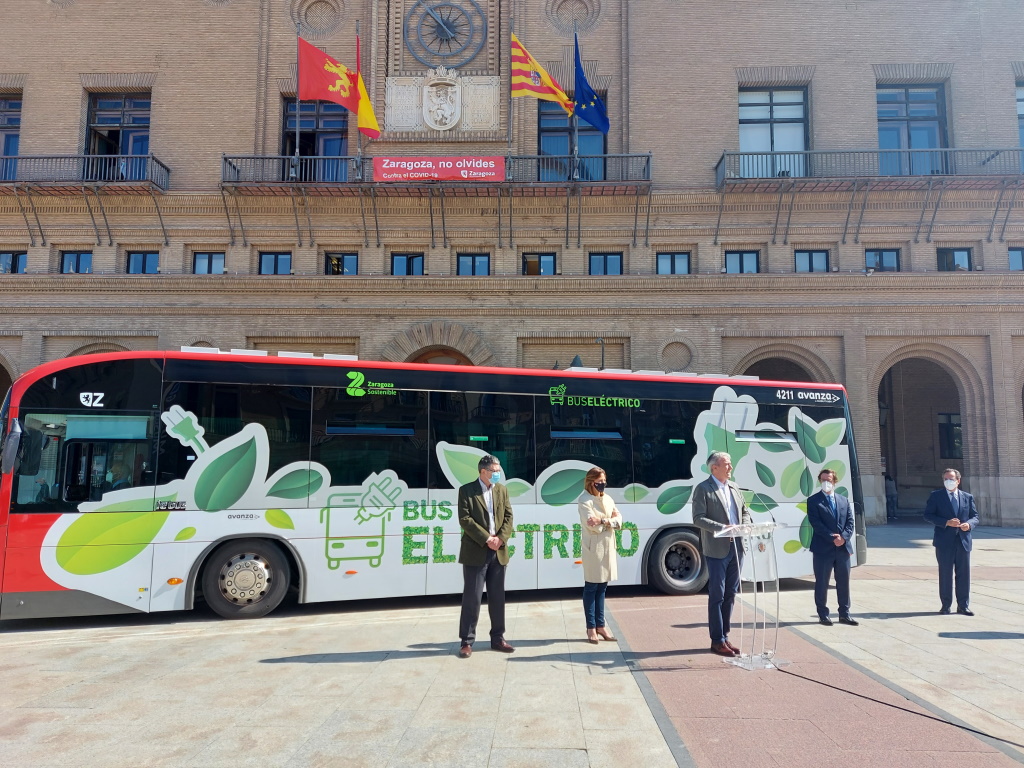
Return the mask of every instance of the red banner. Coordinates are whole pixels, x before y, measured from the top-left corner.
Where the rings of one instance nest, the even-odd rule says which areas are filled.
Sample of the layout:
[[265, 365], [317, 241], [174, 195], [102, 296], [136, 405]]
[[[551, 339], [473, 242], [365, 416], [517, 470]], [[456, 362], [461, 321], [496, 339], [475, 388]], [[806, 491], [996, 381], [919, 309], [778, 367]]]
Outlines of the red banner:
[[453, 157], [373, 157], [373, 181], [382, 182], [437, 181], [480, 181], [485, 182], [506, 181], [505, 158], [501, 156], [457, 156]]

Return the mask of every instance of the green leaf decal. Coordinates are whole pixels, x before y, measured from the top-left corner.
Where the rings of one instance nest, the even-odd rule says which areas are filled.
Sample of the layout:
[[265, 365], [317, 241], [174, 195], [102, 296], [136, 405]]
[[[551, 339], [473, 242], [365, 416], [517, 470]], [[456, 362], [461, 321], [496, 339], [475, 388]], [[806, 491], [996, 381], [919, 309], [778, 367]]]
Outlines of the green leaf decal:
[[841, 486], [836, 488], [836, 493], [845, 497], [849, 497], [849, 490], [845, 487]]
[[198, 530], [194, 527], [187, 527], [178, 532], [174, 538], [174, 541], [183, 541], [188, 540], [194, 537]]
[[716, 451], [729, 452], [734, 467], [738, 466], [743, 457], [747, 454], [751, 443], [747, 442], [737, 442], [732, 434], [714, 424], [708, 424], [705, 430], [705, 438], [708, 445], [708, 453]]
[[809, 521], [809, 518], [805, 517], [801, 523], [799, 535], [800, 535], [800, 542], [804, 548], [809, 548], [813, 534], [813, 529]]
[[294, 530], [295, 526], [290, 516], [283, 509], [268, 509], [265, 514], [265, 518], [268, 524], [276, 528]]
[[130, 561], [150, 545], [168, 518], [168, 511], [156, 512], [96, 512], [84, 513], [67, 528], [58, 542], [56, 553], [57, 562], [66, 572], [77, 575], [92, 575], [112, 570]]
[[786, 553], [792, 554], [797, 552], [802, 549], [802, 545], [800, 541], [794, 540], [790, 540], [784, 544], [783, 548]]
[[771, 469], [765, 465], [759, 462], [755, 462], [756, 473], [763, 484], [769, 487], [774, 486], [776, 482], [775, 476]]
[[467, 449], [456, 446], [445, 446], [442, 450], [444, 460], [450, 472], [460, 484], [468, 483], [479, 477], [478, 462], [483, 453], [472, 449]]
[[515, 498], [522, 495], [530, 490], [533, 487], [528, 483], [519, 479], [514, 479], [509, 481], [506, 485], [510, 498]]
[[803, 459], [799, 459], [786, 467], [782, 473], [780, 487], [781, 492], [784, 497], [789, 498], [796, 496], [800, 491], [800, 485], [801, 473], [806, 470]]
[[845, 476], [847, 469], [846, 464], [839, 460], [834, 460], [829, 462], [822, 467], [822, 470], [829, 469], [836, 473], [836, 482], [837, 484], [842, 481]]
[[765, 513], [779, 506], [772, 498], [764, 494], [755, 493], [748, 502], [748, 506], [754, 513]]
[[800, 475], [800, 488], [801, 492], [805, 497], [809, 497], [814, 491], [814, 481], [810, 472], [806, 467]]
[[304, 498], [316, 492], [323, 484], [323, 477], [319, 472], [307, 469], [299, 469], [288, 473], [279, 479], [267, 493], [268, 496], [289, 499], [297, 499]]
[[776, 453], [786, 452], [792, 450], [791, 444], [787, 442], [769, 442], [759, 442], [758, 445], [763, 449], [769, 452]]
[[584, 491], [583, 486], [586, 474], [586, 470], [570, 468], [557, 471], [546, 479], [541, 489], [541, 497], [543, 502], [555, 506], [570, 504]]
[[845, 428], [844, 422], [840, 421], [830, 421], [820, 426], [815, 439], [816, 443], [822, 448], [826, 448], [836, 443], [842, 435]]
[[626, 501], [633, 502], [639, 502], [647, 496], [649, 495], [650, 491], [647, 487], [641, 484], [629, 484], [624, 490], [624, 497]]
[[816, 440], [816, 431], [810, 424], [796, 417], [795, 422], [795, 429], [798, 443], [806, 456], [812, 463], [819, 463], [823, 461], [825, 457], [825, 451]]
[[203, 511], [214, 512], [229, 508], [243, 496], [252, 481], [256, 465], [257, 451], [255, 438], [250, 438], [243, 443], [227, 451], [213, 460], [204, 470], [196, 483], [194, 497], [198, 508]]
[[659, 512], [665, 515], [675, 514], [682, 510], [685, 505], [689, 500], [692, 492], [692, 486], [675, 486], [667, 489], [660, 495], [657, 501], [657, 508]]
[[807, 506], [806, 502], [800, 502], [795, 505], [802, 513], [806, 515], [807, 513]]

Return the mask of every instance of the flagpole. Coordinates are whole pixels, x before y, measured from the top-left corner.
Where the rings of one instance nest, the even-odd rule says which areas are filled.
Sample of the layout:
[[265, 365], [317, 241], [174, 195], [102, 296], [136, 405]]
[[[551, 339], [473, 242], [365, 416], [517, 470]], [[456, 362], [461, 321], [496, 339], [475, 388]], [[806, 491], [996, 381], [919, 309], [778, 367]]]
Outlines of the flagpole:
[[[578, 124], [577, 107], [574, 105], [572, 117], [573, 127], [573, 157], [572, 180], [579, 180], [579, 158], [578, 135]], [[573, 24], [574, 36], [574, 57], [576, 49], [578, 50], [577, 22], [574, 18]], [[575, 69], [574, 71], [574, 102], [578, 103], [578, 85], [575, 81]]]
[[507, 92], [508, 110], [507, 141], [508, 153], [511, 156], [513, 136], [513, 128], [512, 123], [513, 115], [512, 111], [513, 107], [512, 86], [512, 61], [511, 38], [514, 31], [514, 16], [510, 16], [509, 21], [508, 54], [508, 90]]
[[[357, 122], [357, 160], [356, 165], [359, 181], [363, 181], [362, 134], [358, 126], [358, 110], [356, 114]], [[358, 90], [358, 83], [361, 76], [361, 58], [360, 35], [360, 20], [356, 19], [356, 46], [357, 72], [356, 85]], [[359, 106], [357, 102], [357, 111]]]
[[295, 141], [294, 154], [292, 164], [291, 177], [294, 181], [298, 179], [299, 156], [300, 132], [300, 126], [301, 112], [299, 95], [300, 91], [300, 55], [301, 21], [297, 21], [296, 26], [297, 37], [296, 48], [296, 77], [295, 110]]

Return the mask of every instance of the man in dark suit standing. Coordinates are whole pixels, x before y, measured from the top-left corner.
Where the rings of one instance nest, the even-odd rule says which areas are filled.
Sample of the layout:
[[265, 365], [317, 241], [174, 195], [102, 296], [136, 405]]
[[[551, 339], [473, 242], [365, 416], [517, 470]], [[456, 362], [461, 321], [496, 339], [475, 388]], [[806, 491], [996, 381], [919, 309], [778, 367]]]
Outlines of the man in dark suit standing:
[[973, 495], [959, 489], [961, 475], [958, 470], [950, 468], [943, 471], [944, 489], [933, 491], [928, 499], [924, 517], [935, 526], [933, 538], [939, 573], [940, 614], [951, 614], [954, 574], [957, 613], [969, 616], [975, 615], [969, 608], [970, 574], [970, 553], [972, 549], [972, 530], [980, 522]]
[[506, 486], [499, 484], [501, 468], [498, 459], [490, 455], [484, 455], [478, 463], [479, 478], [458, 488], [458, 520], [463, 531], [458, 562], [463, 565], [464, 585], [460, 623], [460, 658], [471, 657], [484, 587], [486, 583], [490, 623], [491, 648], [508, 654], [515, 649], [505, 641], [505, 605], [504, 582], [508, 557], [507, 542], [512, 534], [513, 514]]
[[694, 524], [701, 529], [702, 549], [707, 560], [709, 573], [708, 590], [708, 620], [712, 652], [728, 657], [739, 655], [740, 649], [729, 642], [730, 621], [735, 595], [739, 590], [743, 551], [739, 541], [729, 537], [715, 538], [714, 533], [730, 525], [751, 522], [751, 517], [740, 488], [729, 479], [733, 467], [729, 453], [714, 451], [706, 462], [712, 476], [696, 486], [693, 494], [692, 511]]
[[827, 626], [833, 626], [827, 603], [829, 580], [834, 572], [840, 623], [855, 626], [860, 624], [850, 616], [850, 585], [851, 557], [853, 553], [854, 517], [852, 506], [846, 497], [835, 493], [836, 474], [832, 470], [822, 469], [817, 476], [822, 489], [808, 498], [806, 502], [808, 520], [813, 531], [810, 549], [812, 553], [815, 582], [815, 602], [820, 624]]

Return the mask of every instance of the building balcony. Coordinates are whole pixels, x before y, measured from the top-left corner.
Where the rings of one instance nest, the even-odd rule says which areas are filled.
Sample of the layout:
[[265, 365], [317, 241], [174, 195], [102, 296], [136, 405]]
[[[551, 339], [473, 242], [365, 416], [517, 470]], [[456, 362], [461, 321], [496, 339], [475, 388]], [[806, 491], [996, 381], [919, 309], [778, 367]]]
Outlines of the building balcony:
[[493, 196], [501, 189], [518, 196], [564, 196], [570, 188], [582, 195], [632, 195], [651, 186], [651, 154], [619, 154], [615, 155], [579, 156], [526, 155], [506, 157], [505, 181], [401, 181], [373, 182], [373, 157], [295, 157], [282, 155], [264, 156], [224, 156], [222, 162], [222, 186], [240, 194], [251, 195], [291, 195], [296, 189], [312, 196], [347, 196], [360, 194], [367, 185], [373, 185], [374, 194], [410, 196], [430, 194], [429, 190], [439, 187], [455, 196]]
[[170, 169], [152, 155], [65, 155], [61, 156], [0, 156], [0, 194], [13, 194], [18, 187], [29, 187], [34, 192], [55, 195], [80, 193], [82, 186], [98, 188], [109, 194], [148, 194], [154, 190], [167, 191], [169, 184]]
[[867, 186], [873, 189], [921, 189], [940, 184], [945, 188], [968, 189], [994, 189], [1017, 183], [1024, 172], [1024, 151], [1020, 148], [999, 149], [851, 150], [753, 153], [724, 151], [716, 166], [716, 185], [719, 190], [736, 192], [819, 191], [838, 191]]

